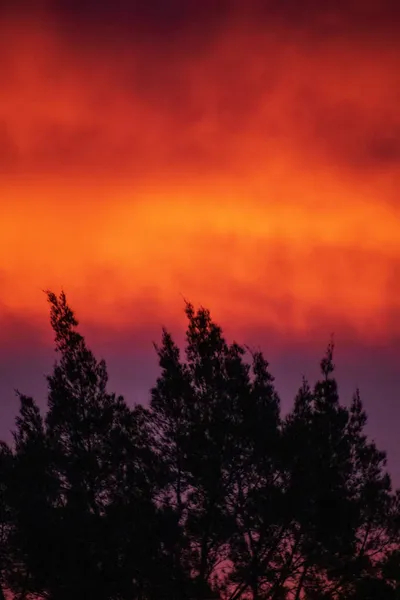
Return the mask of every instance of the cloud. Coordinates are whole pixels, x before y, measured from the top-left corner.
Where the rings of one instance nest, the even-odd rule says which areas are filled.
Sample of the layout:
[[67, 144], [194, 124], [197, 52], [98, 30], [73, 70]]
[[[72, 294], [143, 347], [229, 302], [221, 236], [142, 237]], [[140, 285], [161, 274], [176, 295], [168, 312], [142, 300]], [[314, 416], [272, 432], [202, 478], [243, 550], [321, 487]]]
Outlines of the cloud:
[[[6, 55], [3, 99], [0, 107], [3, 123], [1, 147], [5, 165], [13, 172], [109, 174], [148, 178], [151, 172], [174, 174], [182, 171], [205, 174], [237, 171], [248, 172], [282, 155], [316, 168], [330, 164], [342, 169], [393, 169], [398, 158], [397, 64], [398, 42], [388, 39], [386, 29], [393, 6], [389, 3], [380, 8], [352, 3], [347, 7], [331, 3], [263, 3], [267, 7], [257, 21], [262, 4], [250, 3], [247, 12], [234, 2], [184, 3], [176, 0], [166, 7], [165, 3], [102, 3], [80, 3], [56, 3], [46, 13], [34, 12], [35, 18], [12, 17], [3, 22], [2, 49]], [[321, 37], [318, 19], [331, 19], [338, 31]], [[352, 35], [365, 22], [378, 24], [368, 35]], [[379, 45], [371, 42], [371, 35], [380, 36]]]

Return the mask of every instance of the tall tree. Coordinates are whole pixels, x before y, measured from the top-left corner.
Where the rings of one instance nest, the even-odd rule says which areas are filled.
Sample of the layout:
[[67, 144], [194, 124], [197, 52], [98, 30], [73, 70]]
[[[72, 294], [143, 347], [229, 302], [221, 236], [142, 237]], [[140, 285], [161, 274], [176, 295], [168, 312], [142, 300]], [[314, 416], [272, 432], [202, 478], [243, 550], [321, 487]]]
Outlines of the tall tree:
[[303, 591], [307, 598], [327, 598], [332, 600], [350, 595], [362, 578], [373, 574], [379, 559], [394, 540], [393, 519], [396, 512], [395, 497], [391, 492], [390, 478], [385, 471], [385, 455], [377, 449], [374, 443], [369, 442], [365, 433], [366, 417], [357, 391], [349, 408], [340, 404], [337, 383], [334, 378], [333, 347], [331, 343], [321, 364], [322, 379], [317, 382], [312, 393], [306, 381], [297, 397], [293, 410], [286, 420], [285, 428], [287, 472], [289, 476], [289, 491], [291, 498], [293, 524], [296, 530], [298, 570], [292, 572], [290, 584], [291, 589], [296, 589], [296, 598], [301, 598]]
[[[108, 598], [116, 596], [144, 598], [156, 593], [153, 587], [154, 567], [161, 568], [162, 552], [159, 536], [162, 527], [161, 514], [154, 503], [157, 493], [157, 460], [148, 443], [148, 412], [142, 407], [129, 408], [122, 397], [107, 392], [107, 373], [104, 361], [97, 361], [76, 329], [77, 322], [63, 294], [58, 298], [51, 292], [48, 296], [51, 307], [51, 323], [55, 334], [56, 348], [62, 357], [49, 378], [49, 409], [46, 417], [47, 433], [51, 450], [53, 467], [58, 476], [60, 501], [64, 507], [67, 541], [73, 545], [69, 554], [73, 562], [69, 566], [68, 585], [76, 598], [77, 586], [82, 597]], [[75, 527], [75, 536], [69, 534]]]
[[188, 303], [185, 308], [188, 324], [186, 335], [185, 360], [181, 358], [179, 349], [168, 332], [164, 330], [162, 344], [157, 350], [162, 373], [152, 391], [151, 411], [155, 429], [155, 443], [163, 457], [169, 473], [168, 499], [175, 508], [178, 519], [183, 528], [175, 557], [193, 578], [191, 589], [188, 593], [197, 598], [209, 598], [212, 593], [218, 594], [218, 577], [224, 562], [228, 561], [230, 536], [232, 528], [232, 515], [227, 500], [232, 493], [237, 465], [237, 437], [242, 399], [249, 384], [249, 369], [243, 360], [244, 349], [236, 344], [227, 344], [220, 327], [212, 321], [209, 311], [202, 308], [197, 311]]
[[[163, 552], [159, 536], [164, 524], [154, 501], [157, 494], [157, 461], [148, 441], [148, 412], [141, 407], [129, 408], [123, 398], [107, 391], [107, 371], [104, 361], [97, 361], [77, 328], [78, 323], [63, 293], [58, 297], [49, 292], [48, 297], [51, 309], [51, 324], [55, 333], [56, 349], [60, 357], [48, 379], [48, 410], [44, 419], [32, 399], [21, 396], [21, 411], [16, 423], [15, 440], [16, 482], [14, 498], [17, 511], [17, 528], [22, 553], [26, 558], [26, 584], [30, 592], [42, 594], [55, 600], [94, 597], [106, 600], [113, 598], [152, 598], [157, 592], [152, 582], [154, 567], [162, 568]], [[28, 484], [29, 495], [21, 493]]]

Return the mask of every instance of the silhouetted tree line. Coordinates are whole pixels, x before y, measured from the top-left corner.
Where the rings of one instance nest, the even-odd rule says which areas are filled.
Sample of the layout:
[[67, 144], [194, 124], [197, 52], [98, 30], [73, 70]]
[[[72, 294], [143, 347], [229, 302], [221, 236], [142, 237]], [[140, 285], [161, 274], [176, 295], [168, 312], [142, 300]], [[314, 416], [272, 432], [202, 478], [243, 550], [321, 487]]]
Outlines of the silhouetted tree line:
[[187, 327], [184, 356], [167, 330], [163, 331], [161, 346], [156, 346], [161, 372], [151, 393], [150, 407], [129, 407], [123, 398], [108, 391], [106, 362], [97, 360], [76, 328], [78, 323], [64, 295], [48, 294], [58, 359], [49, 378], [47, 411], [44, 416], [33, 399], [22, 394], [11, 447], [2, 442], [0, 453], [0, 599], [10, 591], [18, 598], [41, 598], [51, 600], [180, 600], [217, 598], [262, 600], [388, 600], [400, 598], [399, 494], [392, 491], [390, 477], [385, 471], [385, 456], [365, 434], [366, 415], [357, 391], [349, 407], [340, 403], [330, 344], [321, 363], [321, 379], [312, 387], [304, 379], [288, 416], [281, 415], [280, 403], [267, 362], [261, 352], [252, 352], [235, 343], [229, 344], [207, 310], [186, 305]]

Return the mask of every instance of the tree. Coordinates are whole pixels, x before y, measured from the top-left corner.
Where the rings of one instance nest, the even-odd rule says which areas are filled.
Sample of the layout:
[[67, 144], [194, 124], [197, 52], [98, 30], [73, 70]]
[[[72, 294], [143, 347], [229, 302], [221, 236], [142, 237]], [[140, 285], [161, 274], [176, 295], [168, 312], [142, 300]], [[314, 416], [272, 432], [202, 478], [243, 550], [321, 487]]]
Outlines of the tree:
[[[267, 364], [260, 352], [253, 353], [247, 362], [245, 348], [235, 343], [228, 344], [222, 334], [221, 328], [212, 321], [209, 311], [201, 308], [196, 312], [191, 304], [186, 304], [188, 323], [186, 335], [185, 360], [181, 359], [180, 351], [168, 332], [164, 330], [162, 347], [156, 347], [162, 372], [152, 393], [151, 412], [155, 430], [154, 439], [169, 473], [168, 499], [175, 508], [182, 527], [182, 535], [177, 553], [187, 572], [195, 574], [195, 597], [210, 597], [210, 592], [228, 588], [233, 596], [244, 593], [249, 586], [256, 598], [265, 575], [264, 560], [268, 542], [274, 544], [279, 526], [275, 518], [280, 518], [279, 493], [281, 482], [277, 480], [275, 459], [279, 444], [280, 430], [279, 402]], [[260, 511], [272, 521], [268, 529], [265, 519], [260, 530]], [[228, 578], [222, 570], [231, 571]]]
[[189, 302], [185, 307], [188, 324], [186, 335], [185, 360], [181, 359], [180, 352], [169, 333], [164, 330], [161, 348], [156, 346], [162, 373], [152, 391], [151, 408], [155, 444], [163, 458], [169, 478], [165, 499], [173, 506], [182, 531], [176, 550], [176, 559], [186, 573], [186, 581], [192, 575], [192, 585], [186, 588], [186, 594], [199, 598], [208, 598], [213, 594], [218, 594], [218, 581], [222, 566], [229, 558], [229, 545], [233, 524], [233, 514], [228, 499], [232, 497], [237, 468], [241, 468], [238, 449], [238, 431], [243, 399], [249, 388], [249, 368], [243, 360], [244, 349], [236, 344], [228, 345], [219, 326], [213, 322], [208, 311], [202, 308], [196, 312]]
[[[51, 324], [55, 333], [56, 349], [60, 356], [49, 379], [48, 412], [43, 419], [33, 399], [20, 395], [21, 407], [14, 436], [15, 442], [14, 502], [17, 513], [16, 521], [20, 553], [24, 557], [25, 585], [29, 592], [60, 600], [71, 598], [151, 598], [153, 567], [161, 565], [162, 549], [159, 537], [160, 515], [154, 501], [157, 491], [157, 461], [148, 441], [148, 412], [140, 406], [130, 409], [123, 398], [107, 391], [107, 371], [104, 361], [97, 361], [76, 329], [78, 324], [64, 294], [57, 297], [49, 292], [48, 297], [51, 308]], [[22, 493], [28, 484], [29, 494]]]
[[296, 507], [293, 514], [298, 543], [297, 549], [299, 570], [293, 573], [291, 587], [296, 589], [296, 598], [300, 598], [303, 590], [307, 598], [325, 598], [331, 600], [348, 596], [376, 571], [379, 561], [395, 541], [395, 533], [392, 525], [397, 511], [395, 496], [391, 492], [390, 478], [385, 471], [385, 455], [377, 449], [374, 443], [368, 441], [364, 431], [367, 418], [357, 391], [349, 408], [340, 404], [336, 380], [331, 376], [334, 371], [332, 343], [320, 365], [323, 378], [316, 383], [313, 391], [304, 383], [296, 399], [293, 410], [286, 420], [285, 428], [286, 446], [286, 460], [292, 506]]

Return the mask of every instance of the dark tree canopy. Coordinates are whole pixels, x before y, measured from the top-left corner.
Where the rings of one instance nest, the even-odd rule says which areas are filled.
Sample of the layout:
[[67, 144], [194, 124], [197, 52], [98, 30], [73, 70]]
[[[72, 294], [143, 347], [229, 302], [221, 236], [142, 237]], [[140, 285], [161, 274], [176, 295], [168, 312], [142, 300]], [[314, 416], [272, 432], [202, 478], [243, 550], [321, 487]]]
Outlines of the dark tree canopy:
[[273, 377], [263, 354], [227, 341], [207, 309], [186, 305], [187, 326], [185, 348], [179, 348], [170, 332], [163, 330], [161, 342], [156, 348], [160, 370], [148, 407], [129, 405], [124, 398], [109, 391], [106, 363], [97, 359], [88, 347], [64, 293], [47, 292], [57, 360], [48, 378], [47, 409], [43, 414], [33, 398], [18, 393], [19, 409], [11, 445], [0, 444], [0, 598], [63, 600], [209, 600], [400, 600], [399, 493], [392, 490], [390, 478], [385, 469], [385, 455], [365, 433], [367, 418], [358, 390], [349, 404], [340, 400], [333, 359], [333, 343], [329, 344], [321, 363], [321, 379], [312, 385], [304, 379], [288, 414], [283, 417]]

